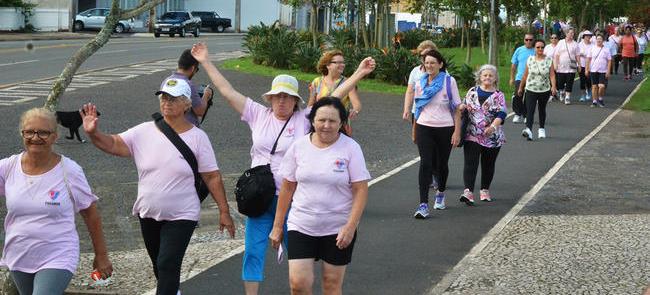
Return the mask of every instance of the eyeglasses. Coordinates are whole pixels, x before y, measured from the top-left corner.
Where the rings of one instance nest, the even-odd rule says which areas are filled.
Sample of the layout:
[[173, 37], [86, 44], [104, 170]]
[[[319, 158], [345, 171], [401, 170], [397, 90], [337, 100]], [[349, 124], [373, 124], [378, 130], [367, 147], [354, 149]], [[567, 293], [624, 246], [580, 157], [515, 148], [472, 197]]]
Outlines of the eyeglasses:
[[21, 133], [24, 139], [30, 139], [34, 137], [35, 134], [38, 138], [39, 138], [44, 140], [50, 137], [51, 134], [55, 132], [52, 131], [42, 130], [22, 130]]
[[542, 46], [538, 46], [534, 48], [538, 49], [544, 49], [544, 47]]
[[164, 94], [159, 97], [159, 100], [162, 102], [172, 103], [172, 104], [177, 102], [180, 101], [180, 95], [179, 97], [175, 97], [170, 95], [164, 95]]
[[533, 39], [526, 39], [524, 40], [528, 42], [533, 41]]
[[336, 64], [345, 65], [345, 61], [331, 61], [330, 64]]
[[550, 39], [557, 39], [557, 37], [550, 37]]

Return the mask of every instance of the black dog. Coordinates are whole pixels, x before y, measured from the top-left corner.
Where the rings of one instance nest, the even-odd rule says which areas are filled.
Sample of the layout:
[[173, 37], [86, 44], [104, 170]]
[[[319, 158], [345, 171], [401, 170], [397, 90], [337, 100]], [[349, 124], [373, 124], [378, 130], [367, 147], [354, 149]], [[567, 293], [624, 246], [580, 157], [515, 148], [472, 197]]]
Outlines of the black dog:
[[[70, 139], [74, 139], [75, 135], [79, 142], [85, 142], [85, 140], [82, 140], [79, 133], [79, 128], [82, 126], [83, 122], [81, 115], [78, 111], [56, 111], [57, 122], [63, 127], [68, 128], [70, 132], [70, 136], [65, 136], [65, 138]], [[97, 111], [97, 116], [101, 115]]]

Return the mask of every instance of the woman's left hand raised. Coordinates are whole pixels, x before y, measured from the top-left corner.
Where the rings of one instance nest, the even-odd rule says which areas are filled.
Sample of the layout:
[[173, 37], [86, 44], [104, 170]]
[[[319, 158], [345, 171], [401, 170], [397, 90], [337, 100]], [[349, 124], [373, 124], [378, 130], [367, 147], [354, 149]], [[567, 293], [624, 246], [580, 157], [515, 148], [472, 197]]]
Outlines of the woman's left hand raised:
[[451, 142], [451, 143], [453, 147], [457, 147], [460, 142], [460, 133], [456, 131], [454, 131], [452, 135]]
[[357, 69], [358, 72], [365, 76], [369, 74], [373, 71], [375, 70], [376, 64], [375, 60], [371, 57], [366, 57], [366, 58], [362, 60]]
[[348, 247], [351, 243], [354, 237], [356, 231], [356, 227], [345, 225], [340, 230], [337, 236], [336, 241], [336, 245], [339, 249], [343, 249]]

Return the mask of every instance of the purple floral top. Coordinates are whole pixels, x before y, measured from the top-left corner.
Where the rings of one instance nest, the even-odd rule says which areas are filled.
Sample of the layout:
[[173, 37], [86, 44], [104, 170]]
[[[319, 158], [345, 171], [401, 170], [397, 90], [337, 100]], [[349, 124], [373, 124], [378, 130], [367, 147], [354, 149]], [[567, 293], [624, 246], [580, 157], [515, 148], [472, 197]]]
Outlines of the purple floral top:
[[490, 125], [500, 112], [507, 113], [505, 98], [503, 92], [496, 90], [481, 106], [477, 91], [477, 85], [469, 90], [464, 100], [468, 110], [471, 123], [467, 127], [467, 132], [465, 140], [475, 142], [483, 146], [490, 148], [500, 147], [506, 140], [505, 135], [502, 128], [498, 128], [489, 138], [482, 134]]

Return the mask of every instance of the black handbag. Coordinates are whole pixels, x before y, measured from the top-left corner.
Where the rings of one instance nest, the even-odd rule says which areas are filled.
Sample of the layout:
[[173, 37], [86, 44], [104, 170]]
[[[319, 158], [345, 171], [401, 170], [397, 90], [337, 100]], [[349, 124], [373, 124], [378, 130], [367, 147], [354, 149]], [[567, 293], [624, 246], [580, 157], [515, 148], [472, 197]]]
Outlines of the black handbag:
[[[262, 215], [269, 207], [275, 195], [276, 188], [275, 183], [271, 169], [270, 164], [266, 164], [253, 167], [245, 171], [239, 178], [236, 184], [234, 193], [236, 198], [238, 212], [249, 217], [257, 217]], [[283, 131], [291, 119], [290, 117], [282, 128], [271, 150], [270, 155], [274, 155], [276, 150], [278, 141]]]
[[154, 113], [152, 116], [158, 129], [166, 136], [179, 151], [190, 166], [194, 175], [194, 183], [200, 202], [203, 202], [209, 193], [209, 189], [201, 177], [198, 171], [198, 163], [194, 154], [189, 147], [171, 127], [164, 121], [163, 116], [159, 113]]

